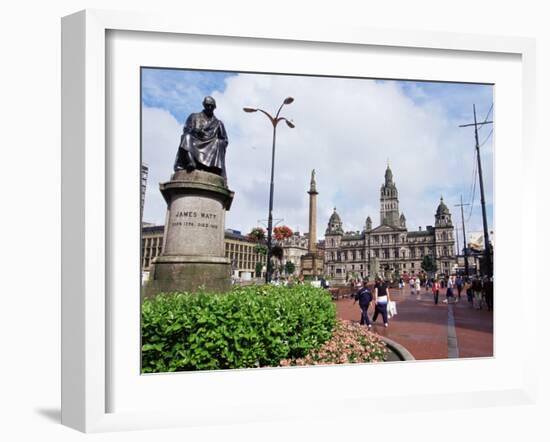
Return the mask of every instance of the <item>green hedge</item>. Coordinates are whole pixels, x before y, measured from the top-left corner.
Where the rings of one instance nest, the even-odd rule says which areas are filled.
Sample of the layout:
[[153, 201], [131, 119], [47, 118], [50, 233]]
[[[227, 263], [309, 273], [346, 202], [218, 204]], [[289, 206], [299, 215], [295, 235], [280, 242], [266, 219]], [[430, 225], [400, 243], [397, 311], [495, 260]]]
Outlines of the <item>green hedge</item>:
[[304, 357], [308, 352], [319, 347], [331, 337], [336, 321], [335, 307], [327, 291], [303, 285], [291, 287], [257, 286], [235, 289], [223, 295], [209, 293], [160, 295], [144, 301], [142, 307], [142, 372], [149, 373], [190, 370], [241, 368], [276, 366], [284, 359]]

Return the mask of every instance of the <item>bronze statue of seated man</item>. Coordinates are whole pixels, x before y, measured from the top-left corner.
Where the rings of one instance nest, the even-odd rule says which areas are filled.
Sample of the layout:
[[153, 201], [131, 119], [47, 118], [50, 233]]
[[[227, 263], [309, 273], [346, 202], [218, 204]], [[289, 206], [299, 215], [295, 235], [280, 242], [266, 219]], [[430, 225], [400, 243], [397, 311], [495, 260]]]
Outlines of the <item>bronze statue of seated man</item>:
[[174, 166], [174, 171], [183, 170], [192, 171], [196, 169], [202, 170], [222, 176], [226, 181], [225, 158], [225, 154], [228, 143], [228, 139], [226, 131], [222, 121], [216, 118], [214, 111], [216, 103], [212, 97], [208, 96], [203, 99], [203, 110], [197, 113], [193, 113], [188, 117], [184, 126], [183, 131]]

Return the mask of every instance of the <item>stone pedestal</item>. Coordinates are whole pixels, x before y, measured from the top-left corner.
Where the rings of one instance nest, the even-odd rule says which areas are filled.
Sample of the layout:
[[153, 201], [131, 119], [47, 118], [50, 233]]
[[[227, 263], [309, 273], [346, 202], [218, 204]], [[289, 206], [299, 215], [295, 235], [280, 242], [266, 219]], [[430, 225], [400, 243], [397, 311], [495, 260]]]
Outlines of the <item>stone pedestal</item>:
[[151, 296], [161, 292], [193, 292], [201, 288], [209, 291], [222, 292], [229, 290], [231, 286], [231, 261], [225, 257], [224, 233], [225, 229], [225, 211], [230, 209], [234, 193], [228, 189], [222, 177], [211, 173], [197, 170], [190, 172], [182, 170], [173, 174], [170, 181], [160, 184], [160, 190], [168, 205], [164, 233], [164, 242], [161, 255], [155, 259], [152, 265], [149, 281], [144, 289], [144, 296]]

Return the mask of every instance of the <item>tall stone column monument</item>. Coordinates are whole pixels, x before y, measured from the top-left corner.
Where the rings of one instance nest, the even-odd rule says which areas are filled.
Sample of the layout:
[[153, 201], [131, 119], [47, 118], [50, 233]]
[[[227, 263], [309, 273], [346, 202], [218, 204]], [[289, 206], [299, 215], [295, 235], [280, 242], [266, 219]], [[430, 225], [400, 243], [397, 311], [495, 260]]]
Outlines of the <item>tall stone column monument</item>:
[[316, 212], [317, 204], [316, 202], [318, 193], [316, 189], [315, 174], [315, 170], [313, 170], [311, 176], [310, 188], [308, 192], [309, 196], [309, 234], [308, 255], [310, 255], [312, 260], [312, 274], [314, 277], [318, 277], [317, 260], [317, 236], [316, 232], [317, 222], [317, 217]]
[[301, 257], [301, 265], [302, 273], [306, 276], [311, 276], [316, 279], [323, 272], [323, 261], [318, 252], [317, 247], [317, 235], [316, 231], [317, 223], [317, 216], [316, 212], [317, 206], [317, 197], [318, 193], [316, 189], [315, 170], [313, 170], [311, 174], [310, 188], [307, 193], [309, 194], [309, 231], [308, 252]]
[[167, 209], [162, 252], [153, 263], [149, 280], [144, 290], [144, 296], [151, 296], [161, 292], [194, 292], [203, 288], [208, 291], [221, 292], [229, 290], [231, 286], [231, 262], [225, 255], [224, 233], [225, 229], [225, 212], [230, 209], [234, 193], [228, 188], [225, 167], [225, 152], [228, 142], [223, 123], [214, 116], [215, 102], [210, 96], [203, 101], [204, 111], [190, 115], [185, 124], [174, 167], [174, 172], [169, 181], [160, 184], [160, 190], [167, 204]]

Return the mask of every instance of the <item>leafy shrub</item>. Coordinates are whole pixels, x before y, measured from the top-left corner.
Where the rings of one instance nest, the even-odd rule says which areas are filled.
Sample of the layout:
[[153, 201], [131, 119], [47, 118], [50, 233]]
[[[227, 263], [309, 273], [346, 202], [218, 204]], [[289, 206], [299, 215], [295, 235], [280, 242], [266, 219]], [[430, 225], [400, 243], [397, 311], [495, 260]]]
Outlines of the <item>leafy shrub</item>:
[[289, 358], [294, 359], [304, 357], [312, 350], [320, 347], [331, 338], [336, 321], [336, 312], [330, 296], [326, 291], [307, 286], [284, 287], [270, 286], [255, 286], [235, 289], [223, 295], [207, 293], [189, 294], [185, 293], [162, 295], [144, 300], [142, 307], [142, 371], [146, 373], [190, 370], [240, 368], [278, 366], [281, 360]]
[[366, 327], [347, 321], [338, 320], [332, 338], [319, 348], [312, 350], [309, 354], [302, 358], [281, 360], [280, 366], [326, 365], [351, 363], [383, 362], [388, 351], [385, 343], [375, 334], [369, 331]]

